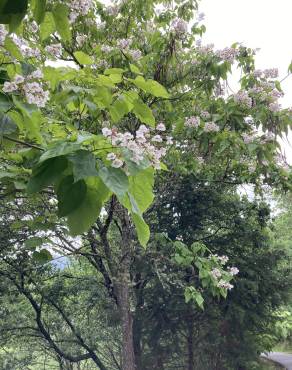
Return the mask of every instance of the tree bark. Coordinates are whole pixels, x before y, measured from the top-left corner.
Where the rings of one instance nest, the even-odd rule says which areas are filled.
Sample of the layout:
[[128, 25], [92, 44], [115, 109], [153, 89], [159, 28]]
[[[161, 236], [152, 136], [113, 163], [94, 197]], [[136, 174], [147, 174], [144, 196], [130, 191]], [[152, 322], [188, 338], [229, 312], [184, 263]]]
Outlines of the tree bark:
[[188, 332], [187, 337], [188, 357], [188, 365], [187, 369], [190, 370], [195, 370], [194, 365], [194, 357], [193, 338], [193, 328], [194, 330], [193, 323], [193, 319], [191, 318], [187, 328]]
[[133, 318], [130, 305], [130, 284], [131, 280], [130, 275], [131, 253], [131, 246], [133, 238], [132, 233], [132, 229], [128, 215], [125, 210], [121, 218], [122, 228], [121, 258], [117, 284], [118, 286], [118, 303], [120, 314], [122, 330], [122, 370], [136, 370], [133, 335]]

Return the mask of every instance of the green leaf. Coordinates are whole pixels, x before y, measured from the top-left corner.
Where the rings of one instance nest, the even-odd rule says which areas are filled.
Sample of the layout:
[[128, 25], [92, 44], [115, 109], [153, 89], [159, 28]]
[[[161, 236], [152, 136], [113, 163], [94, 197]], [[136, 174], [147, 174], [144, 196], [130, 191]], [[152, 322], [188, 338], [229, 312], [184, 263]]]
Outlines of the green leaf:
[[16, 45], [11, 38], [7, 37], [5, 40], [4, 46], [5, 48], [11, 55], [13, 57], [19, 61], [22, 61], [23, 59], [23, 57], [19, 49]]
[[95, 156], [91, 153], [85, 150], [78, 150], [78, 151], [72, 154], [71, 154], [67, 157], [69, 161], [73, 164], [73, 170], [74, 180], [75, 182], [81, 179], [83, 179], [89, 177], [98, 176], [98, 172], [96, 168], [96, 161]]
[[74, 211], [67, 216], [68, 224], [70, 231], [71, 235], [75, 236], [83, 233], [87, 231], [96, 221], [100, 213], [101, 209], [103, 205], [109, 198], [111, 194], [109, 190], [99, 178], [95, 177], [86, 180], [87, 190], [85, 198], [80, 206]]
[[10, 100], [8, 96], [0, 92], [0, 111], [6, 111], [10, 109], [13, 105], [12, 101]]
[[4, 115], [0, 113], [0, 137], [3, 135], [10, 135], [16, 132], [18, 128], [17, 124], [7, 115]]
[[124, 70], [120, 68], [108, 68], [110, 69], [106, 69], [104, 72], [105, 75], [122, 74], [124, 71]]
[[44, 19], [41, 25], [40, 26], [40, 36], [42, 41], [46, 40], [49, 37], [56, 31], [56, 27], [53, 15], [51, 12], [46, 12], [45, 15]]
[[107, 187], [115, 194], [119, 197], [121, 197], [125, 195], [128, 190], [129, 186], [129, 183], [128, 178], [124, 172], [124, 171], [118, 168], [108, 167], [102, 167], [98, 172], [99, 175], [102, 180]]
[[35, 3], [33, 10], [33, 14], [35, 19], [38, 24], [41, 24], [43, 21], [45, 17], [46, 4], [46, 0], [36, 0]]
[[26, 13], [28, 4], [28, 0], [1, 0], [0, 3], [0, 23], [7, 24], [9, 24], [9, 28], [10, 32], [11, 32], [15, 31], [20, 24]]
[[61, 142], [54, 145], [54, 146], [50, 148], [42, 154], [39, 161], [42, 162], [47, 160], [47, 159], [66, 155], [74, 152], [80, 150], [80, 144], [67, 142]]
[[133, 213], [132, 215], [133, 221], [134, 222], [138, 238], [139, 241], [141, 245], [145, 248], [149, 240], [150, 236], [150, 231], [148, 226], [142, 217], [137, 214]]
[[35, 261], [41, 264], [44, 264], [52, 260], [53, 258], [50, 252], [46, 249], [43, 249], [38, 252], [39, 251], [35, 251], [32, 256]]
[[100, 107], [98, 108], [107, 108], [111, 105], [113, 97], [112, 96], [112, 95], [107, 87], [100, 86], [96, 92], [96, 94], [93, 99], [95, 103]]
[[138, 87], [147, 93], [149, 93], [157, 97], [169, 98], [169, 94], [165, 88], [155, 80], [148, 80], [146, 81], [142, 76], [138, 76], [133, 80], [130, 79], [131, 83], [132, 82]]
[[60, 34], [61, 38], [65, 41], [71, 41], [71, 33], [69, 19], [69, 10], [67, 6], [63, 4], [59, 3], [54, 7], [53, 12], [54, 21], [55, 23], [57, 32]]
[[156, 81], [152, 80], [147, 80], [147, 90], [153, 95], [157, 97], [169, 98], [170, 95], [169, 94], [163, 86]]
[[134, 105], [133, 112], [140, 121], [149, 125], [152, 127], [155, 127], [155, 119], [151, 110], [147, 105], [142, 102], [138, 100], [136, 100], [135, 102], [134, 100]]
[[145, 212], [152, 203], [154, 198], [153, 190], [154, 182], [154, 171], [152, 167], [147, 168], [147, 169], [140, 171], [134, 176], [129, 176], [129, 192], [131, 193], [138, 205], [140, 212]]
[[130, 68], [131, 72], [135, 74], [142, 75], [142, 74], [138, 67], [133, 64], [130, 64]]
[[85, 53], [81, 51], [76, 51], [75, 53], [74, 51], [74, 56], [81, 65], [90, 65], [94, 63], [94, 61], [90, 56]]
[[42, 163], [37, 167], [33, 171], [32, 176], [28, 183], [27, 188], [28, 193], [33, 193], [38, 192], [47, 186], [56, 182], [62, 175], [62, 174], [67, 167], [68, 163], [66, 157], [55, 157], [57, 158], [52, 158]]
[[133, 109], [133, 105], [126, 100], [122, 95], [121, 97], [117, 99], [114, 103], [109, 109], [110, 114], [113, 121], [115, 123], [119, 122], [121, 118], [127, 114]]
[[58, 201], [58, 216], [62, 217], [66, 216], [72, 212], [80, 206], [84, 200], [86, 195], [87, 188], [86, 184], [84, 180], [80, 180], [74, 183], [74, 179], [72, 175], [71, 175], [64, 178], [61, 182], [58, 187], [57, 193]]
[[26, 247], [34, 249], [35, 248], [42, 245], [44, 243], [44, 239], [41, 237], [32, 237], [28, 239], [24, 243]]

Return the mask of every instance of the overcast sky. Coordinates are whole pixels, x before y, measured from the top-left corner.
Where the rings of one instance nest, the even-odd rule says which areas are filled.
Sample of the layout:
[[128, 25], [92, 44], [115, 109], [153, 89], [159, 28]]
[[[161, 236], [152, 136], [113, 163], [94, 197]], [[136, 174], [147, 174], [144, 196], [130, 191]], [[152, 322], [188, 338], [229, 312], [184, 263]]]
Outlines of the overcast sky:
[[[277, 67], [282, 78], [286, 77], [288, 67], [292, 59], [292, 0], [201, 0], [200, 7], [200, 11], [204, 12], [206, 16], [204, 22], [207, 28], [207, 31], [203, 38], [204, 43], [214, 43], [216, 47], [221, 48], [228, 46], [235, 42], [241, 42], [247, 46], [260, 49], [256, 58], [257, 63], [256, 68], [270, 68]], [[282, 100], [282, 106], [287, 107], [292, 106], [292, 75], [281, 84], [286, 96]], [[292, 163], [292, 146], [285, 142], [284, 146], [285, 152], [290, 163]], [[292, 134], [289, 134], [289, 142], [292, 143]]]

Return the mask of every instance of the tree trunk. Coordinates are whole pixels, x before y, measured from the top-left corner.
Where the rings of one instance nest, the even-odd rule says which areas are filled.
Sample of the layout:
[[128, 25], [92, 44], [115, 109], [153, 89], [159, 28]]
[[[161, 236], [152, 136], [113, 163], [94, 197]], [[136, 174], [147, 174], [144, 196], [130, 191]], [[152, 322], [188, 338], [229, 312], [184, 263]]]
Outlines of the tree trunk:
[[122, 219], [122, 240], [121, 251], [122, 253], [118, 277], [118, 303], [120, 314], [122, 330], [122, 370], [136, 370], [134, 350], [133, 331], [133, 319], [130, 307], [130, 281], [131, 283], [130, 274], [131, 252], [132, 234], [132, 230], [128, 214], [124, 211]]
[[190, 370], [195, 370], [194, 365], [194, 361], [193, 336], [193, 319], [191, 318], [187, 328], [188, 332], [187, 337], [188, 357], [188, 365], [187, 369]]

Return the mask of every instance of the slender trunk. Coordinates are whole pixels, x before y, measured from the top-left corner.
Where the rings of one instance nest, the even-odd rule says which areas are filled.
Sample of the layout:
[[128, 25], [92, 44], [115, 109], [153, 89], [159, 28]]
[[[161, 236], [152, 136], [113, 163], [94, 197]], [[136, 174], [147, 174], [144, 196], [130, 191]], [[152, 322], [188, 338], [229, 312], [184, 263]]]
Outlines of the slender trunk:
[[118, 291], [118, 304], [120, 312], [122, 331], [122, 370], [136, 370], [134, 350], [133, 331], [133, 319], [130, 307], [130, 274], [131, 252], [132, 234], [130, 221], [127, 213], [125, 211], [122, 218], [122, 240], [121, 247], [122, 255], [119, 272]]
[[140, 311], [138, 307], [137, 309], [133, 324], [134, 347], [134, 351], [135, 355], [136, 363], [137, 370], [142, 370], [142, 359], [141, 340], [142, 328], [139, 312]]
[[193, 323], [193, 319], [191, 318], [187, 328], [188, 332], [187, 337], [188, 357], [188, 365], [187, 369], [190, 370], [195, 370], [194, 365], [194, 357], [193, 338], [193, 328], [194, 330]]

